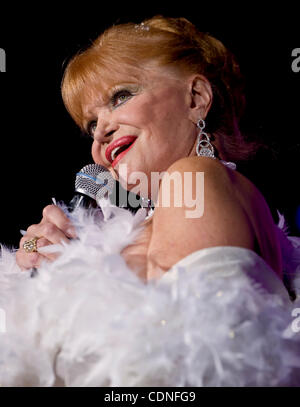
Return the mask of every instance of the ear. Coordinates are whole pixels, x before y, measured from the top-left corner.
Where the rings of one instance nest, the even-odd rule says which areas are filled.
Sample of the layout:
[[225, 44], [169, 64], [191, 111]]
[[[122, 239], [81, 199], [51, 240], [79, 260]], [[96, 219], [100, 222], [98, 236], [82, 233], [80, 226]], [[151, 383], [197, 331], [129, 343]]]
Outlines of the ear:
[[212, 103], [213, 95], [211, 86], [208, 80], [204, 76], [200, 75], [195, 75], [190, 77], [189, 81], [190, 101], [190, 118], [195, 124], [200, 118], [205, 119], [210, 109]]

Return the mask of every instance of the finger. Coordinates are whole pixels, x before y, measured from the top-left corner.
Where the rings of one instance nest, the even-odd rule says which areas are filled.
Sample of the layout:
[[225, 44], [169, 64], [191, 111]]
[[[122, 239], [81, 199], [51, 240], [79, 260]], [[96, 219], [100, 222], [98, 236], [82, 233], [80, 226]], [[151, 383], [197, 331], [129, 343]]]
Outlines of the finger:
[[[33, 262], [36, 261], [36, 265], [39, 265], [43, 257], [51, 261], [55, 260], [58, 256], [55, 252], [51, 253], [42, 252], [38, 252], [40, 256], [35, 260], [35, 256], [31, 256]], [[49, 241], [49, 240], [43, 237], [40, 237], [36, 242], [37, 249], [48, 246], [53, 244]], [[26, 252], [26, 251], [23, 246], [24, 243], [30, 239], [31, 238], [27, 235], [20, 240], [20, 250], [24, 252], [24, 254], [31, 254], [30, 252]], [[26, 264], [28, 263], [27, 261]]]
[[76, 233], [75, 229], [70, 220], [64, 212], [58, 207], [54, 205], [49, 205], [44, 208], [43, 213], [43, 218], [41, 222], [42, 224], [48, 222], [52, 223], [57, 226], [58, 230], [59, 229], [67, 236], [74, 238], [76, 237]]
[[37, 225], [31, 225], [27, 230], [26, 240], [28, 240], [28, 235], [30, 240], [31, 237], [39, 237], [38, 242], [40, 248], [46, 241], [47, 245], [49, 244], [60, 244], [63, 240], [66, 244], [69, 240], [63, 231], [62, 231], [54, 224], [49, 222], [45, 222]]
[[[47, 239], [44, 237], [39, 237], [36, 243], [37, 248], [49, 245], [51, 242]], [[32, 239], [33, 235], [30, 236], [27, 234], [21, 238], [20, 241], [20, 249], [25, 250], [23, 246], [25, 242], [26, 242], [31, 239]]]
[[16, 254], [16, 261], [21, 270], [28, 270], [34, 268], [40, 268], [43, 262], [52, 262], [59, 256], [55, 254], [47, 255], [47, 257], [38, 253], [39, 252], [25, 253], [21, 252], [23, 251], [18, 251]]
[[28, 236], [24, 236], [20, 241], [20, 247], [18, 251], [16, 253], [16, 261], [19, 267], [23, 270], [29, 269], [38, 265], [39, 261], [39, 257], [43, 256], [36, 252], [28, 252], [24, 249], [23, 245], [29, 238]]
[[19, 267], [23, 270], [29, 269], [37, 266], [39, 262], [39, 257], [42, 256], [38, 253], [37, 252], [27, 253], [24, 251], [20, 250], [16, 252], [16, 261]]
[[39, 255], [37, 258], [33, 267], [40, 268], [43, 262], [52, 262], [57, 259], [58, 256], [59, 258], [59, 254], [53, 253], [44, 253], [42, 254], [38, 253]]
[[[59, 255], [59, 253], [52, 252], [52, 253], [28, 252], [24, 249], [23, 244], [31, 238], [27, 235], [20, 240], [20, 249], [17, 251], [16, 256], [17, 263], [23, 270], [23, 268], [27, 269], [33, 267], [39, 267], [42, 261], [45, 260], [54, 261]], [[37, 249], [51, 245], [53, 244], [48, 240], [44, 238], [41, 238], [36, 241]]]

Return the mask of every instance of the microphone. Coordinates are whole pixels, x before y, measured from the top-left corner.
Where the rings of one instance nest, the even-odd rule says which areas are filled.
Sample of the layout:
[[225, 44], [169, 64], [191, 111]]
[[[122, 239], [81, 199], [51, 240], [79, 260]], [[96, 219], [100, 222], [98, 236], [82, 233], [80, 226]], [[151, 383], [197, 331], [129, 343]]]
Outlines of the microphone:
[[[115, 181], [110, 172], [103, 166], [96, 164], [89, 164], [84, 167], [76, 174], [75, 185], [75, 194], [67, 206], [70, 213], [79, 207], [87, 208], [94, 208], [98, 207], [96, 199], [100, 199], [104, 197], [108, 197], [114, 188]], [[33, 278], [38, 274], [38, 269], [34, 266], [31, 270], [30, 277]]]
[[138, 195], [124, 189], [118, 181], [114, 179], [110, 171], [108, 171], [105, 167], [98, 164], [89, 164], [84, 167], [76, 174], [75, 187], [75, 194], [68, 206], [69, 212], [73, 211], [80, 206], [87, 209], [99, 207], [98, 203], [101, 198], [108, 198], [113, 205], [123, 208], [135, 213], [143, 206], [149, 207], [150, 200], [146, 200]]
[[[75, 185], [75, 193], [68, 205], [69, 212], [73, 212], [76, 208], [81, 207], [88, 209], [89, 208], [95, 208], [99, 207], [97, 201], [102, 198], [109, 198], [114, 205], [128, 209], [134, 213], [140, 208], [145, 206], [143, 205], [139, 205], [135, 207], [125, 205], [121, 205], [120, 200], [124, 199], [124, 195], [126, 198], [126, 203], [131, 201], [127, 199], [130, 195], [136, 199], [141, 199], [144, 204], [143, 198], [142, 198], [135, 194], [134, 195], [122, 187], [118, 181], [114, 179], [110, 172], [104, 167], [98, 164], [89, 164], [84, 167], [76, 174]], [[35, 277], [38, 273], [37, 268], [33, 267], [31, 270], [30, 277]], [[151, 207], [151, 200], [147, 200], [147, 206]]]
[[68, 205], [69, 212], [73, 212], [77, 208], [80, 206], [84, 208], [97, 208], [97, 200], [105, 197], [106, 198], [113, 193], [115, 186], [116, 181], [108, 170], [104, 167], [100, 165], [96, 164], [89, 164], [84, 167], [76, 174], [75, 185], [75, 193]]

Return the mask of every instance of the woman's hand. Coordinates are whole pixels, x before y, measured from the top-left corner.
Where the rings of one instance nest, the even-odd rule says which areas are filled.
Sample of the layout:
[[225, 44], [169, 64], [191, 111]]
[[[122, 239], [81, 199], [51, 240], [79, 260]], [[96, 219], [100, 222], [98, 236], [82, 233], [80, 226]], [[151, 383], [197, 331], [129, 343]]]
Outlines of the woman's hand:
[[58, 254], [33, 252], [29, 253], [24, 250], [23, 245], [26, 241], [35, 237], [39, 238], [36, 243], [37, 248], [53, 244], [58, 244], [63, 241], [68, 242], [70, 238], [75, 238], [76, 234], [75, 229], [66, 215], [60, 208], [54, 205], [47, 205], [43, 211], [43, 217], [40, 223], [29, 226], [26, 234], [21, 239], [19, 248], [16, 254], [16, 260], [19, 267], [23, 270], [30, 269], [34, 267], [38, 268], [43, 260], [54, 261], [58, 256]]

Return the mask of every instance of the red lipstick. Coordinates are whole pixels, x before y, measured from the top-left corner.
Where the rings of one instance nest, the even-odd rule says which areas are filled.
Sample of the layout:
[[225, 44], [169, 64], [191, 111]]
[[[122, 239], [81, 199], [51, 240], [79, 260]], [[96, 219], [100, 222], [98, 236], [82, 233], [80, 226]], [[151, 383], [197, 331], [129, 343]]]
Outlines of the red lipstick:
[[[117, 163], [130, 149], [133, 145], [137, 137], [138, 136], [125, 136], [118, 139], [108, 146], [105, 152], [106, 159], [112, 164], [113, 168]], [[113, 161], [112, 154], [113, 150], [124, 145], [129, 145], [127, 149], [118, 154], [116, 158]]]

